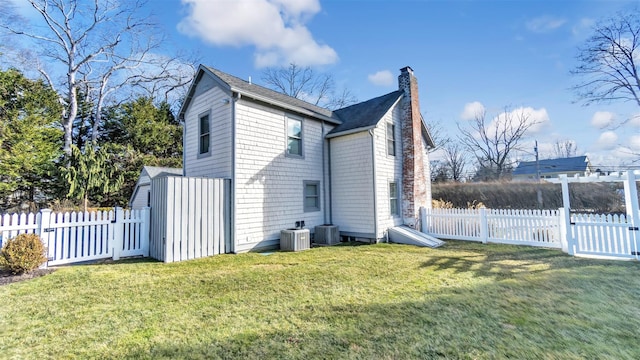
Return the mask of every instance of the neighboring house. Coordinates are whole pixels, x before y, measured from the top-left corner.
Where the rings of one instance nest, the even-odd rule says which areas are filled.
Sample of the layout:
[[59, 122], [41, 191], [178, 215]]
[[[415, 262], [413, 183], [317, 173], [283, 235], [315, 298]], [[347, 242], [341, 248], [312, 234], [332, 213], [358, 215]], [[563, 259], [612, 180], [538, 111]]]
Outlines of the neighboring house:
[[140, 209], [144, 207], [150, 206], [150, 183], [153, 178], [171, 175], [174, 176], [182, 176], [183, 172], [182, 168], [155, 167], [151, 166], [144, 166], [139, 177], [128, 205], [130, 209]]
[[385, 238], [390, 227], [405, 224], [419, 226], [419, 207], [430, 207], [431, 191], [427, 149], [435, 146], [420, 114], [417, 82], [410, 67], [401, 68], [398, 90], [376, 98], [335, 111], [331, 111], [257, 85], [209, 67], [200, 66], [178, 116], [184, 123], [184, 177], [231, 178], [232, 199], [231, 230], [233, 253], [279, 245], [280, 230], [292, 228], [301, 220], [312, 232], [315, 225], [330, 224], [338, 225], [342, 236], [378, 241]]
[[580, 175], [589, 175], [592, 171], [590, 163], [587, 156], [574, 157], [539, 160], [538, 164], [534, 161], [520, 162], [513, 173], [513, 181], [536, 181], [538, 168], [539, 168], [541, 179], [556, 178], [561, 174], [565, 174], [569, 176]]

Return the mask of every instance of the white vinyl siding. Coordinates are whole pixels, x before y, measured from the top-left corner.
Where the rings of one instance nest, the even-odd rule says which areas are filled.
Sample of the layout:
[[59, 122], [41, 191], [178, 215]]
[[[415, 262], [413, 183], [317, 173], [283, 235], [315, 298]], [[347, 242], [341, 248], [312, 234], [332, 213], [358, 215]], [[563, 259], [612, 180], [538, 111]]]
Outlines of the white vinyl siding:
[[[231, 157], [232, 141], [231, 120], [233, 104], [225, 100], [231, 100], [231, 94], [227, 93], [217, 86], [213, 79], [205, 75], [198, 84], [193, 98], [185, 114], [184, 155], [184, 162], [185, 176], [194, 177], [231, 178]], [[210, 133], [210, 143], [209, 148], [210, 156], [199, 156], [200, 138], [199, 115], [209, 113]]]
[[[398, 102], [382, 117], [377, 128], [374, 130], [376, 154], [376, 185], [377, 189], [376, 194], [378, 207], [378, 232], [377, 236], [379, 239], [384, 237], [388, 228], [402, 224], [403, 220], [401, 216], [402, 208], [402, 162], [403, 158], [401, 142], [399, 131], [401, 128], [401, 111]], [[389, 140], [388, 135], [388, 130], [391, 123], [395, 129], [396, 147], [395, 156], [389, 156], [388, 151]], [[398, 214], [393, 214], [391, 204], [390, 183], [395, 183], [397, 188], [397, 203]]]
[[135, 193], [135, 197], [131, 200], [130, 209], [141, 209], [147, 206], [148, 195], [150, 190], [150, 185], [146, 184], [137, 186], [137, 192]]
[[331, 179], [332, 223], [339, 226], [341, 232], [347, 232], [365, 234], [374, 234], [373, 174], [371, 137], [367, 130], [353, 134], [330, 138], [331, 164]]
[[[236, 253], [264, 246], [277, 246], [281, 230], [294, 227], [296, 221], [305, 221], [306, 227], [310, 229], [325, 222], [324, 211], [304, 212], [304, 180], [323, 179], [322, 151], [323, 147], [322, 125], [319, 121], [300, 117], [303, 123], [304, 158], [288, 156], [285, 144], [287, 140], [286, 121], [290, 115], [281, 110], [270, 107], [243, 98], [236, 103], [236, 180], [236, 217], [235, 221]], [[321, 210], [324, 206], [324, 190], [321, 181], [318, 187]], [[325, 124], [325, 133], [332, 128]]]

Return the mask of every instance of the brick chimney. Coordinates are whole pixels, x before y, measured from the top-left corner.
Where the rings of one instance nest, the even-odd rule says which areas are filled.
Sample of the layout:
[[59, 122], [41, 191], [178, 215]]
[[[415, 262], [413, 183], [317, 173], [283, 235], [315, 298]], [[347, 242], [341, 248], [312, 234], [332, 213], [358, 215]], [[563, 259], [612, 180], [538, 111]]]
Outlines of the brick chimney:
[[430, 200], [429, 181], [425, 169], [426, 156], [423, 143], [421, 114], [420, 110], [417, 80], [413, 74], [413, 70], [408, 66], [400, 69], [401, 73], [398, 78], [399, 88], [405, 95], [401, 101], [401, 129], [403, 162], [402, 193], [402, 214], [405, 224], [419, 229], [419, 210], [421, 206], [427, 207]]

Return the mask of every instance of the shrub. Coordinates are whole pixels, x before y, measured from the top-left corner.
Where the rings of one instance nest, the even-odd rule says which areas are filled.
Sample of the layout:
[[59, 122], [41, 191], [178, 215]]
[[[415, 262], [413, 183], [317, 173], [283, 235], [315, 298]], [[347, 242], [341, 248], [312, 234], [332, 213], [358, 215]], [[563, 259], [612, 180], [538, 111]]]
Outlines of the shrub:
[[0, 252], [0, 267], [4, 268], [15, 274], [27, 272], [35, 269], [47, 260], [45, 253], [45, 247], [38, 235], [34, 234], [20, 234], [14, 238], [7, 240]]

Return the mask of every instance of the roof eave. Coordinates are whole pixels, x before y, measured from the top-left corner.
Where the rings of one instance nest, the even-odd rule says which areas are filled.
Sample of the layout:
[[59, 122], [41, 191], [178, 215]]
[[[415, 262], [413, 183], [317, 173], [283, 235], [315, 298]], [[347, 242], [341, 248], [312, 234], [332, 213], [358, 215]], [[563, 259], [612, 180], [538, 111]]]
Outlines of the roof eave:
[[296, 112], [300, 114], [312, 117], [338, 125], [342, 123], [342, 122], [336, 119], [314, 112], [304, 108], [295, 106], [281, 102], [265, 96], [260, 95], [241, 89], [239, 89], [231, 86], [231, 91], [239, 94], [253, 99], [259, 101], [282, 108]]
[[371, 129], [373, 129], [377, 127], [377, 125], [370, 125], [372, 126], [361, 127], [347, 130], [331, 134], [331, 133], [326, 135], [325, 138], [328, 138], [326, 139], [342, 136], [348, 135], [360, 132], [367, 131]]

